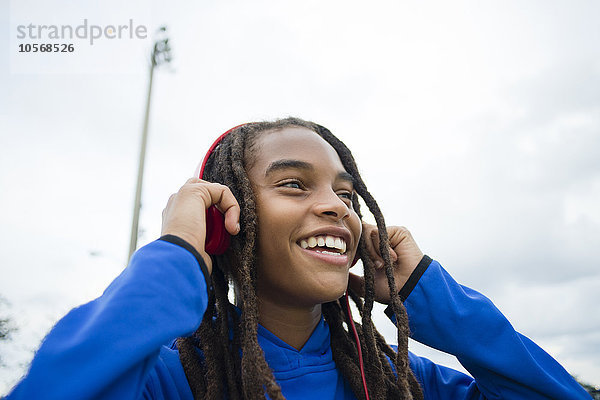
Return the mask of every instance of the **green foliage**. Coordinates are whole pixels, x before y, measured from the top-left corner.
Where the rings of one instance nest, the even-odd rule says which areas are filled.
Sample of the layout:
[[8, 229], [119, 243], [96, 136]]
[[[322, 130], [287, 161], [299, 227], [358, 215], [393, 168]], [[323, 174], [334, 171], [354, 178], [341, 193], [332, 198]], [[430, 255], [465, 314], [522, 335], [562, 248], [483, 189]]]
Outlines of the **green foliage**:
[[[5, 342], [11, 339], [11, 334], [17, 330], [12, 321], [9, 317], [4, 314], [4, 308], [10, 304], [0, 295], [0, 304], [1, 310], [3, 315], [0, 316], [0, 343]], [[3, 359], [2, 354], [0, 354], [0, 367], [4, 367], [6, 366]]]
[[[16, 330], [10, 318], [5, 315], [0, 315], [0, 341], [9, 340], [12, 332]], [[0, 311], [4, 314], [4, 310], [3, 309], [9, 305], [8, 301], [1, 296], [0, 297], [0, 307], [1, 307]]]
[[2, 341], [10, 339], [11, 332], [12, 333], [15, 329], [12, 325], [10, 319], [6, 318], [2, 318], [1, 320], [0, 318], [0, 341]]
[[600, 400], [600, 386], [594, 386], [588, 383], [583, 382], [575, 377], [574, 377], [581, 386], [591, 395], [594, 400]]

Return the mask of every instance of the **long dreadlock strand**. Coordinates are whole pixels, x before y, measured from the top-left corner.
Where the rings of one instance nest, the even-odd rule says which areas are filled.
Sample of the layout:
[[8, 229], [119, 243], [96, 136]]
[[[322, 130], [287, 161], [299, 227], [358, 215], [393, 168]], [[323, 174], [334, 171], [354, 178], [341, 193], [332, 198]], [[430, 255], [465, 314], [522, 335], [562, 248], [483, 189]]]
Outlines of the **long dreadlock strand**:
[[[386, 389], [383, 383], [384, 376], [381, 372], [383, 368], [381, 362], [379, 349], [377, 347], [375, 337], [375, 329], [371, 317], [375, 294], [374, 285], [374, 266], [369, 258], [364, 264], [365, 296], [363, 313], [362, 314], [362, 324], [364, 339], [367, 343], [365, 343], [366, 355], [365, 363], [367, 367], [366, 372], [370, 377], [370, 382], [376, 382], [377, 384], [371, 386], [374, 398], [382, 398]], [[366, 245], [364, 237], [360, 238], [359, 245], [362, 254], [366, 253]]]
[[[216, 324], [218, 327], [219, 334], [229, 333], [229, 318], [232, 313], [229, 304], [228, 296], [229, 288], [228, 279], [224, 271], [215, 267], [212, 274], [213, 286], [215, 291], [217, 306], [218, 309], [228, 311], [225, 313], [217, 313]], [[237, 390], [237, 381], [233, 368], [225, 368], [224, 370], [228, 391], [230, 394], [230, 398], [239, 398], [239, 394]], [[233, 356], [230, 345], [225, 341], [219, 341], [223, 360], [227, 364], [233, 361]]]
[[[402, 305], [395, 287], [393, 268], [388, 250], [389, 242], [385, 221], [378, 204], [367, 189], [365, 184], [362, 179], [353, 156], [347, 147], [325, 127], [319, 126], [317, 132], [336, 150], [344, 167], [354, 178], [354, 186], [356, 191], [364, 200], [371, 213], [374, 217], [378, 228], [380, 253], [384, 261], [388, 286], [390, 292], [392, 309], [396, 318], [396, 322], [398, 334], [398, 351], [394, 360], [397, 372], [397, 381], [401, 389], [404, 398], [408, 399], [412, 399], [412, 392], [414, 391], [409, 382], [408, 376], [413, 374], [409, 367], [408, 356], [408, 318], [404, 306]], [[419, 397], [423, 394], [420, 389], [416, 392]], [[363, 263], [365, 263], [365, 258], [363, 257]]]
[[[204, 327], [196, 337], [199, 340], [201, 349], [208, 359], [217, 360], [222, 363], [223, 359], [223, 346], [218, 343], [211, 343], [206, 341], [200, 340], [208, 334], [215, 334], [219, 327], [219, 320], [223, 316], [219, 314], [213, 316], [205, 312], [204, 320], [205, 319]], [[205, 376], [205, 380], [215, 384], [209, 384], [207, 387], [206, 397], [210, 398], [218, 394], [223, 392], [223, 383], [227, 377], [223, 375], [223, 370], [206, 369]], [[220, 285], [216, 285], [218, 274], [214, 274], [212, 279], [214, 291], [211, 296], [211, 308], [217, 309], [216, 303], [217, 287]]]
[[351, 388], [356, 397], [360, 399], [365, 399], [360, 370], [358, 365], [354, 361], [359, 357], [353, 339], [351, 339], [349, 333], [343, 328], [342, 311], [343, 305], [341, 306], [338, 300], [334, 302], [326, 303], [322, 305], [322, 311], [331, 331], [331, 341], [332, 353], [334, 361], [345, 377], [346, 377]]
[[[231, 399], [236, 399], [241, 398], [239, 393], [238, 378], [235, 371], [234, 366], [231, 361], [240, 357], [235, 355], [235, 350], [230, 346], [227, 340], [219, 340], [218, 338], [228, 337], [229, 331], [229, 321], [233, 318], [235, 313], [230, 306], [228, 297], [229, 285], [229, 276], [230, 272], [227, 266], [226, 255], [213, 257], [214, 264], [212, 280], [217, 298], [217, 307], [215, 311], [215, 329], [213, 345], [220, 345], [223, 353], [222, 364], [225, 368], [219, 368], [225, 375], [223, 380], [227, 382], [227, 388], [226, 392]], [[225, 165], [224, 172], [225, 177], [224, 181], [226, 185], [232, 186], [232, 172], [231, 167], [228, 162], [232, 157], [232, 150], [230, 146], [224, 146], [219, 148], [215, 155], [215, 163], [218, 165]], [[217, 398], [223, 394], [216, 390], [216, 385], [212, 385], [214, 396], [206, 396], [209, 398]], [[239, 254], [239, 250], [236, 246], [232, 246], [234, 254]]]
[[264, 398], [265, 388], [270, 398], [274, 400], [284, 399], [281, 391], [264, 357], [264, 353], [257, 340], [258, 315], [258, 303], [256, 295], [256, 270], [255, 266], [256, 242], [256, 233], [258, 229], [258, 221], [252, 188], [245, 169], [245, 161], [247, 157], [244, 150], [245, 146], [245, 136], [234, 137], [232, 152], [240, 156], [239, 162], [232, 164], [234, 176], [241, 183], [242, 196], [246, 199], [241, 213], [245, 220], [240, 222], [245, 226], [245, 241], [243, 246], [240, 270], [241, 286], [241, 291], [244, 302], [242, 306], [242, 386], [246, 398]]
[[204, 363], [199, 362], [195, 348], [195, 342], [193, 337], [177, 338], [177, 346], [179, 353], [180, 360], [184, 369], [185, 374], [192, 393], [195, 399], [199, 399], [205, 397], [207, 383], [204, 380], [204, 373], [205, 367]]

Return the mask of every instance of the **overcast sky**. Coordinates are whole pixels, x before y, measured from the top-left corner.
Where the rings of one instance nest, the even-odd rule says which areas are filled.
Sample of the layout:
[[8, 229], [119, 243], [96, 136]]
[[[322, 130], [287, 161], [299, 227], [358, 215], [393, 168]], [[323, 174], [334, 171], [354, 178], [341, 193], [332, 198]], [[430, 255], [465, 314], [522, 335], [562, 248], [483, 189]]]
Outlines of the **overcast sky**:
[[[164, 2], [130, 1], [74, 2], [65, 0], [0, 0], [0, 226], [0, 295], [10, 303], [0, 306], [0, 315], [9, 315], [18, 329], [10, 343], [1, 345], [0, 394], [5, 393], [20, 375], [48, 329], [71, 308], [97, 296], [126, 265], [140, 136], [148, 76], [148, 56], [152, 35], [145, 39], [100, 39], [91, 46], [85, 39], [55, 40], [51, 43], [75, 43], [74, 53], [46, 54], [18, 54], [18, 44], [40, 42], [17, 39], [17, 24], [65, 24], [127, 24], [145, 25], [150, 33], [166, 23], [173, 50], [173, 64], [156, 72], [144, 186], [140, 246], [159, 237], [161, 212], [170, 194], [186, 181], [215, 137], [238, 123], [294, 115], [326, 125], [353, 150], [363, 176], [381, 206], [389, 224], [408, 226], [423, 250], [441, 263], [458, 281], [488, 295], [516, 327], [555, 357], [573, 374], [600, 385], [600, 34], [600, 3], [593, 1], [419, 2], [277, 1]], [[457, 368], [456, 360], [412, 343], [413, 351]], [[394, 341], [393, 326], [381, 314], [374, 318], [389, 340]]]

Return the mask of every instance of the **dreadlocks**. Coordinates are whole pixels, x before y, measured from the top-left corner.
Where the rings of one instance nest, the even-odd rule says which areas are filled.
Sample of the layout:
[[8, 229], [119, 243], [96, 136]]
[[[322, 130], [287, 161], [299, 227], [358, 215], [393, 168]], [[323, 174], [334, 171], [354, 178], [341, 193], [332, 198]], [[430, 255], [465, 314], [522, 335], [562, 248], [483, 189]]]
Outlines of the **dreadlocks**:
[[[212, 291], [200, 326], [193, 336], [177, 340], [181, 362], [195, 399], [264, 399], [265, 393], [273, 400], [284, 399], [257, 339], [258, 311], [256, 288], [256, 261], [258, 221], [254, 194], [246, 171], [254, 158], [256, 138], [263, 132], [280, 130], [287, 127], [304, 127], [317, 133], [335, 149], [346, 171], [353, 176], [355, 191], [360, 195], [375, 218], [379, 233], [380, 253], [384, 260], [391, 298], [391, 306], [397, 322], [398, 338], [398, 352], [391, 349], [376, 329], [371, 318], [374, 296], [374, 265], [368, 255], [364, 238], [359, 239], [358, 254], [364, 265], [365, 289], [364, 301], [355, 293], [349, 293], [361, 316], [361, 324], [356, 324], [366, 368], [365, 372], [370, 398], [423, 399], [421, 388], [409, 367], [408, 356], [408, 316], [395, 289], [392, 263], [388, 251], [389, 243], [384, 218], [376, 202], [367, 189], [358, 171], [355, 160], [347, 147], [328, 130], [322, 126], [295, 118], [287, 118], [277, 121], [246, 124], [229, 133], [211, 154], [205, 166], [204, 179], [228, 186], [240, 204], [240, 233], [232, 237], [230, 249], [223, 255], [213, 256]], [[347, 330], [349, 315], [341, 300], [322, 304], [322, 311], [331, 331], [331, 344], [334, 361], [350, 385], [357, 399], [365, 399], [360, 372], [355, 339]], [[228, 301], [231, 282], [237, 283], [235, 297], [241, 313]], [[354, 209], [362, 220], [358, 198], [352, 200]], [[197, 346], [204, 355], [199, 357]]]

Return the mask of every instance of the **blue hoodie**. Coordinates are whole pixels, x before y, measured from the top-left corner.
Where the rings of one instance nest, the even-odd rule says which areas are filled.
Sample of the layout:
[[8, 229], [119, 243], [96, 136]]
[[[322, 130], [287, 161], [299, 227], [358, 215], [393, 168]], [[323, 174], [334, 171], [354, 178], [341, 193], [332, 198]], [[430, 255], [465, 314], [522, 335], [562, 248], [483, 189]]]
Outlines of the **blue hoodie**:
[[[116, 278], [99, 298], [74, 309], [61, 319], [43, 341], [32, 362], [29, 372], [6, 399], [193, 399], [173, 340], [178, 337], [191, 335], [198, 327], [207, 306], [207, 284], [201, 259], [192, 247], [181, 241], [167, 239], [154, 241], [136, 252], [129, 266]], [[410, 366], [421, 385], [426, 399], [587, 399], [591, 398], [556, 361], [531, 341], [517, 332], [489, 300], [475, 291], [457, 284], [437, 262], [425, 257], [401, 292], [409, 317], [412, 337], [424, 344], [455, 355], [474, 378], [410, 353]], [[356, 399], [334, 362], [330, 345], [330, 332], [326, 322], [322, 319], [307, 342], [299, 352], [262, 327], [258, 327], [258, 341], [286, 399]]]

